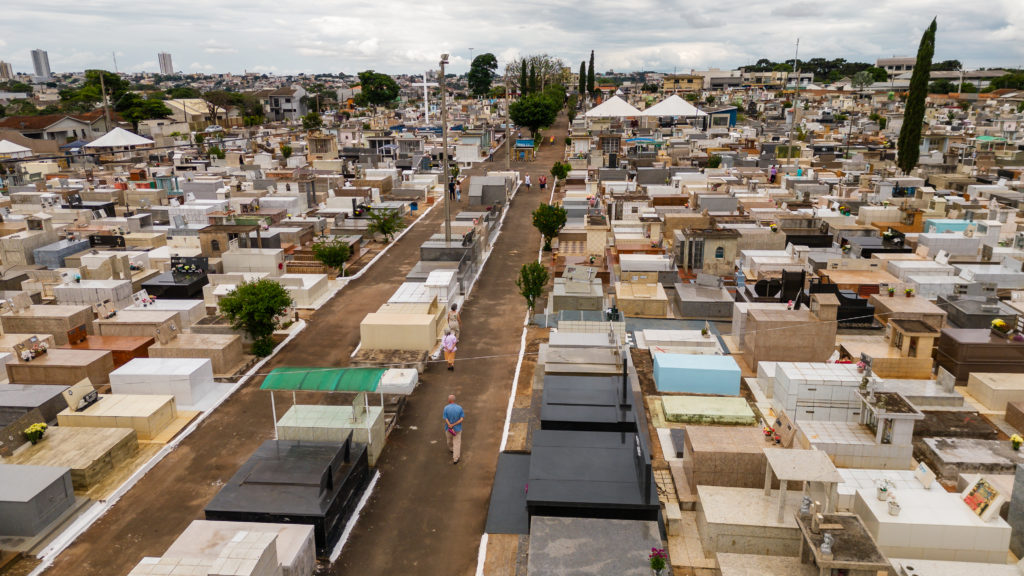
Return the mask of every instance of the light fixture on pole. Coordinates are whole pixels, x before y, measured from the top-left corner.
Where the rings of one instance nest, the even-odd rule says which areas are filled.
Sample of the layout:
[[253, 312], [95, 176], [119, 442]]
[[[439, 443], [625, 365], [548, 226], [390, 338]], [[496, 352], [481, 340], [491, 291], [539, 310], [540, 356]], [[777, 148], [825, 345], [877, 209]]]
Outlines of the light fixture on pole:
[[448, 152], [446, 92], [445, 66], [448, 62], [449, 55], [446, 53], [441, 55], [440, 66], [441, 111], [442, 127], [442, 155], [443, 193], [445, 196], [445, 238], [446, 244], [450, 244], [451, 240], [451, 214], [450, 207], [451, 195], [449, 192], [449, 181], [450, 175], [448, 163], [449, 150]]

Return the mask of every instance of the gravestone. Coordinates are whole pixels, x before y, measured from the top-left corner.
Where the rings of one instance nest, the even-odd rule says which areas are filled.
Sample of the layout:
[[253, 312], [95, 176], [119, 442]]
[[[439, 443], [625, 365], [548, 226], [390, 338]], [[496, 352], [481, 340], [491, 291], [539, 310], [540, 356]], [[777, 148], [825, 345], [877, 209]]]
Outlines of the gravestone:
[[921, 484], [925, 489], [929, 489], [936, 478], [935, 473], [923, 462], [919, 462], [914, 471], [914, 476]]
[[40, 422], [45, 422], [45, 419], [39, 409], [37, 408], [29, 411], [19, 418], [0, 430], [0, 456], [4, 457], [8, 457], [19, 447], [27, 441], [22, 432], [31, 425]]
[[939, 366], [936, 376], [936, 380], [943, 392], [954, 392], [956, 381], [956, 379], [949, 371]]
[[353, 411], [352, 414], [352, 422], [358, 422], [363, 421], [366, 417], [366, 403], [367, 401], [365, 392], [360, 392], [355, 397], [352, 404]]
[[1011, 527], [1010, 550], [1018, 557], [1024, 556], [1024, 465], [1017, 464], [1014, 480], [1014, 486], [1011, 495], [1011, 499], [1007, 517], [1007, 521]]

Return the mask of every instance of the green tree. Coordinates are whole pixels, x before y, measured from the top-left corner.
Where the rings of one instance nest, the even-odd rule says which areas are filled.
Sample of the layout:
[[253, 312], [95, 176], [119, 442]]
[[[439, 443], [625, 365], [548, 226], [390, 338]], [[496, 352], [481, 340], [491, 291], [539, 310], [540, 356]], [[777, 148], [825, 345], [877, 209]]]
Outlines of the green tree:
[[579, 72], [578, 85], [578, 92], [580, 99], [584, 99], [587, 92], [587, 80], [586, 63], [585, 61], [581, 61]]
[[551, 251], [551, 240], [557, 236], [561, 229], [565, 226], [567, 219], [567, 213], [564, 207], [557, 205], [550, 205], [542, 202], [532, 214], [533, 218], [533, 224], [543, 236], [544, 240], [544, 251]]
[[973, 83], [967, 82], [963, 82], [962, 85], [958, 86], [959, 93], [978, 93], [978, 88]]
[[325, 266], [336, 269], [339, 276], [344, 276], [344, 265], [351, 256], [352, 252], [349, 244], [333, 237], [329, 239], [324, 238], [313, 243], [311, 247], [314, 257]]
[[485, 53], [477, 56], [473, 59], [470, 69], [467, 75], [467, 83], [472, 93], [476, 96], [484, 96], [489, 93], [498, 64], [496, 57], [491, 53]]
[[29, 84], [19, 81], [11, 80], [6, 82], [0, 83], [0, 91], [33, 94], [33, 87]]
[[374, 236], [378, 234], [384, 236], [385, 243], [390, 242], [398, 232], [406, 227], [404, 220], [398, 211], [390, 209], [373, 209], [368, 214], [370, 221], [367, 227], [367, 231]]
[[567, 115], [569, 123], [572, 124], [577, 114], [578, 101], [578, 97], [576, 94], [572, 94], [568, 99], [567, 106]]
[[199, 91], [189, 86], [177, 86], [166, 91], [168, 98], [175, 99], [194, 99], [202, 97]]
[[934, 53], [937, 23], [935, 18], [922, 36], [912, 77], [904, 113], [904, 119], [898, 140], [897, 165], [905, 174], [909, 174], [917, 164], [921, 137], [932, 57]]
[[203, 99], [205, 100], [209, 116], [212, 124], [218, 124], [219, 114], [223, 111], [226, 118], [227, 111], [227, 107], [231, 105], [232, 97], [232, 93], [222, 90], [211, 90], [203, 94]]
[[864, 70], [855, 74], [851, 79], [851, 83], [854, 88], [858, 90], [862, 90], [875, 82], [874, 76], [866, 70]]
[[512, 103], [509, 107], [509, 116], [515, 124], [530, 129], [534, 137], [540, 129], [552, 125], [556, 119], [560, 104], [543, 94], [529, 94]]
[[519, 69], [519, 81], [518, 86], [520, 95], [524, 96], [529, 93], [528, 79], [527, 60], [523, 57]]
[[278, 319], [294, 302], [286, 289], [276, 281], [268, 279], [262, 279], [254, 282], [243, 282], [221, 299], [218, 305], [221, 312], [232, 324], [233, 329], [245, 331], [254, 341], [253, 352], [259, 356], [266, 356], [274, 350], [272, 335], [278, 324]]
[[928, 92], [932, 94], [946, 94], [956, 91], [956, 85], [947, 79], [942, 79], [929, 83]]
[[564, 163], [556, 161], [552, 167], [550, 171], [551, 175], [559, 180], [565, 180], [571, 170], [571, 165], [568, 163]]
[[286, 161], [292, 155], [293, 151], [292, 146], [285, 144], [281, 144], [280, 149], [282, 156]]
[[226, 155], [225, 151], [221, 147], [216, 145], [213, 145], [208, 148], [208, 153], [209, 157], [213, 158], [224, 159]]
[[149, 98], [144, 99], [136, 93], [128, 92], [119, 98], [115, 110], [120, 113], [124, 119], [132, 123], [133, 131], [137, 132], [139, 123], [143, 120], [165, 118], [172, 114], [171, 109], [166, 106], [162, 100]]
[[399, 86], [392, 77], [381, 73], [377, 73], [373, 70], [366, 70], [358, 74], [360, 81], [361, 91], [356, 100], [356, 105], [363, 107], [370, 105], [375, 106], [387, 106], [394, 102], [398, 96], [400, 91]]
[[932, 64], [931, 69], [933, 71], [958, 71], [962, 69], [962, 63], [958, 60], [955, 59], [951, 60], [946, 60], [935, 63]]
[[539, 88], [538, 83], [536, 67], [535, 63], [531, 63], [529, 71], [528, 84], [528, 91], [531, 93], [537, 92]]
[[587, 92], [592, 96], [596, 96], [594, 61], [594, 51], [592, 50], [590, 55], [589, 66], [587, 74]]
[[322, 119], [319, 113], [316, 110], [312, 110], [302, 117], [302, 125], [304, 130], [311, 131], [319, 130], [323, 125]]
[[887, 71], [883, 68], [875, 66], [871, 66], [865, 70], [871, 74], [875, 82], [884, 82], [888, 80], [888, 75]]
[[712, 154], [708, 159], [707, 167], [712, 169], [717, 168], [721, 165], [722, 159], [720, 155]]
[[516, 285], [519, 289], [522, 296], [526, 299], [529, 309], [533, 310], [535, 306], [536, 300], [543, 292], [545, 286], [549, 279], [549, 274], [544, 265], [537, 261], [533, 261], [522, 265], [519, 276], [516, 280]]

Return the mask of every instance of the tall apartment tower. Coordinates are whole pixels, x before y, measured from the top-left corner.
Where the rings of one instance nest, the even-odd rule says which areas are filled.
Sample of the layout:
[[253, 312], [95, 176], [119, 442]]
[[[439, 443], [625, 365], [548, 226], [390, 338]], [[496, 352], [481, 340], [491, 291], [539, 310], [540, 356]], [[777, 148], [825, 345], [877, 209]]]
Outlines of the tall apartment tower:
[[171, 54], [167, 53], [158, 53], [158, 57], [160, 72], [163, 75], [173, 75], [174, 73]]
[[13, 70], [11, 64], [0, 60], [0, 80], [6, 81], [7, 80], [12, 80], [15, 78]]
[[35, 49], [31, 51], [35, 75], [35, 76], [42, 79], [48, 79], [52, 77], [47, 51], [40, 49]]

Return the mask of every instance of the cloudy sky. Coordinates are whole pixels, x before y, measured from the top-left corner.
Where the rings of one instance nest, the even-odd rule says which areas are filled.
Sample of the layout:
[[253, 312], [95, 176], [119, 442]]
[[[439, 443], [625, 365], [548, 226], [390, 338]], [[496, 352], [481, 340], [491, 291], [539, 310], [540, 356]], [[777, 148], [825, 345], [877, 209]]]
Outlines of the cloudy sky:
[[575, 68], [595, 49], [598, 71], [648, 69], [668, 72], [713, 67], [727, 68], [748, 64], [764, 57], [777, 61], [792, 58], [795, 41], [800, 38], [800, 59], [814, 56], [872, 62], [879, 57], [915, 54], [920, 36], [933, 15], [939, 19], [936, 60], [959, 58], [968, 68], [1024, 65], [1024, 0], [862, 0], [858, 2], [763, 0], [526, 0], [507, 2], [471, 0], [347, 2], [332, 0], [174, 0], [126, 2], [121, 0], [5, 0], [0, 17], [0, 60], [11, 62], [17, 72], [31, 72], [30, 49], [47, 49], [53, 72], [112, 67], [115, 53], [119, 71], [158, 71], [156, 52], [171, 52], [175, 69], [187, 72], [356, 72], [369, 68], [390, 73], [417, 72], [437, 65], [439, 53], [451, 52], [450, 71], [464, 73], [472, 56], [492, 51], [502, 64], [522, 54], [546, 53], [560, 57]]

